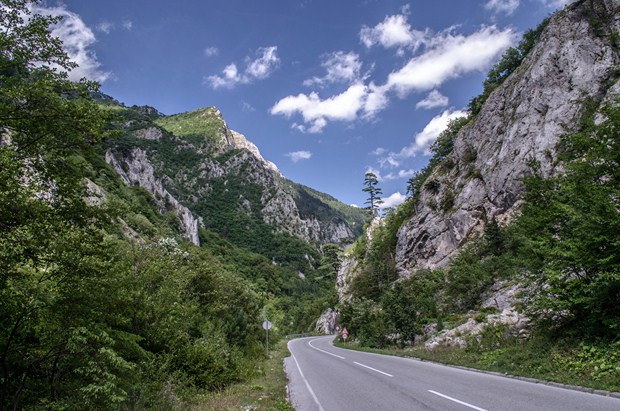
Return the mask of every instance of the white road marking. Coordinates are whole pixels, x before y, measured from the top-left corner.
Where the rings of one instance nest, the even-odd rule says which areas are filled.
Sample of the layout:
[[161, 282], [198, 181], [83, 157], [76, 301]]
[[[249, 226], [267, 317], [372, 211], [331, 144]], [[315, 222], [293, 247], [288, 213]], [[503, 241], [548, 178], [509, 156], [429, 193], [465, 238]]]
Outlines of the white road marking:
[[353, 362], [358, 365], [369, 369], [387, 376], [392, 377], [394, 376], [392, 375], [387, 373], [371, 367], [360, 363], [358, 362]]
[[321, 349], [314, 346], [312, 344], [313, 341], [316, 341], [316, 339], [308, 342], [309, 346], [314, 349], [324, 353], [341, 359], [345, 359], [345, 357], [340, 356]]
[[440, 393], [432, 390], [427, 390], [430, 392], [434, 394], [444, 398], [460, 404], [479, 411], [488, 411], [484, 409], [459, 400]]
[[291, 355], [296, 364], [300, 374], [309, 392], [317, 405], [319, 409], [319, 411], [324, 411], [324, 410], [319, 401], [316, 395], [312, 389], [309, 383], [305, 377], [296, 358], [291, 351]]

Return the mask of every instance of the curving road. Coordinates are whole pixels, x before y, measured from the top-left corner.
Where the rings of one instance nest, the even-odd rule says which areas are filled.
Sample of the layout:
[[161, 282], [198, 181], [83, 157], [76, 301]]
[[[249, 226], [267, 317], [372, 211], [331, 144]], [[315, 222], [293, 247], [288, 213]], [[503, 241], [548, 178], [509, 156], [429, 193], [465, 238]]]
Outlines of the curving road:
[[289, 379], [289, 390], [292, 402], [297, 411], [316, 410], [324, 411], [369, 410], [512, 410], [518, 411], [585, 410], [589, 411], [606, 410], [620, 411], [620, 399], [608, 397], [472, 371], [404, 358], [367, 353], [337, 348], [332, 345], [333, 336], [305, 338], [291, 341], [287, 344], [292, 355], [284, 361]]

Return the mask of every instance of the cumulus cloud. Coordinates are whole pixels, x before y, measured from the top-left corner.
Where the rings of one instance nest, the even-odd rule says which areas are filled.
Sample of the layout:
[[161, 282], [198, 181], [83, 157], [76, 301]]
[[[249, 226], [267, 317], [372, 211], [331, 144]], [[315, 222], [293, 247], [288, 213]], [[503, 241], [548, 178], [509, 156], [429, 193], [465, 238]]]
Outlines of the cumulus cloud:
[[320, 97], [317, 93], [290, 95], [276, 102], [270, 111], [272, 115], [284, 115], [289, 118], [296, 114], [301, 114], [304, 123], [293, 123], [293, 128], [305, 132], [317, 133], [322, 131], [329, 121], [340, 121], [371, 120], [388, 107], [391, 98], [395, 94], [402, 98], [413, 92], [430, 92], [425, 99], [418, 103], [417, 108], [445, 107], [448, 103], [447, 98], [435, 90], [447, 80], [453, 79], [474, 71], [484, 71], [517, 39], [513, 29], [500, 30], [495, 26], [484, 26], [469, 35], [457, 34], [453, 28], [431, 36], [414, 35], [416, 31], [407, 23], [407, 13], [399, 15], [386, 17], [384, 21], [373, 28], [365, 27], [362, 31], [362, 41], [367, 45], [380, 44], [386, 47], [401, 47], [408, 43], [410, 49], [414, 49], [424, 42], [424, 51], [416, 53], [401, 67], [391, 72], [383, 84], [372, 81], [365, 85], [366, 78], [359, 77], [361, 67], [358, 56], [353, 53], [346, 54], [341, 52], [334, 53], [323, 61], [328, 73], [325, 77], [306, 80], [306, 85], [325, 83], [334, 79], [355, 79], [346, 90], [339, 94], [328, 97]]
[[256, 80], [261, 80], [270, 76], [279, 66], [280, 60], [277, 54], [277, 46], [271, 46], [257, 49], [255, 58], [246, 57], [246, 66], [244, 71], [241, 73], [234, 62], [226, 66], [220, 75], [212, 75], [205, 78], [204, 82], [210, 85], [213, 89], [224, 88], [233, 88], [239, 84], [249, 84]]
[[322, 100], [316, 92], [305, 94], [301, 93], [296, 96], [289, 96], [284, 98], [279, 101], [270, 109], [270, 113], [274, 115], [278, 114], [283, 115], [289, 118], [293, 115], [297, 113], [301, 114], [305, 123], [309, 125], [309, 128], [297, 125], [297, 128], [301, 131], [316, 133], [321, 132], [326, 125], [328, 120], [352, 121], [357, 117], [358, 113], [363, 107], [365, 97], [367, 93], [367, 87], [359, 83], [350, 86], [347, 90], [340, 94]]
[[253, 60], [246, 58], [247, 64], [246, 74], [252, 78], [259, 79], [267, 78], [276, 69], [280, 62], [280, 60], [277, 55], [277, 46], [272, 46], [270, 47], [260, 48], [256, 53], [260, 56]]
[[398, 158], [406, 158], [413, 157], [419, 153], [424, 152], [428, 154], [428, 149], [441, 133], [446, 129], [449, 122], [457, 118], [467, 116], [467, 112], [458, 110], [454, 111], [450, 110], [446, 110], [439, 115], [434, 117], [433, 117], [421, 132], [417, 133], [412, 144], [402, 149], [397, 155]]
[[376, 156], [380, 156], [386, 153], [387, 151], [388, 150], [382, 147], [378, 147], [377, 149], [373, 150], [371, 154], [372, 154]]
[[219, 50], [217, 47], [211, 46], [204, 49], [204, 53], [207, 57], [211, 57], [215, 56], [219, 54]]
[[323, 60], [321, 66], [326, 69], [326, 74], [322, 77], [315, 77], [305, 80], [303, 84], [307, 86], [317, 85], [322, 86], [331, 83], [349, 83], [357, 81], [361, 78], [361, 74], [362, 64], [359, 59], [359, 55], [353, 52], [345, 53], [342, 51], [337, 51], [323, 56]]
[[[423, 130], [416, 134], [412, 143], [397, 152], [381, 153], [378, 162], [379, 166], [383, 169], [392, 169], [400, 167], [404, 160], [417, 156], [419, 153], [430, 154], [429, 148], [437, 138], [447, 127], [449, 122], [457, 118], [467, 116], [467, 112], [459, 110], [446, 110], [431, 119], [423, 129]], [[397, 172], [391, 172], [386, 175], [375, 173], [385, 180], [391, 180], [409, 178], [415, 174], [414, 170], [401, 169]]]
[[386, 198], [382, 198], [383, 202], [379, 207], [381, 208], [379, 209], [393, 208], [405, 202], [407, 197], [399, 192], [395, 192]]
[[421, 108], [426, 109], [430, 109], [440, 107], [446, 107], [449, 103], [449, 98], [441, 94], [438, 90], [432, 90], [427, 96], [426, 98], [420, 101], [416, 105], [416, 109]]
[[482, 71], [486, 68], [506, 49], [512, 44], [515, 38], [515, 33], [510, 29], [500, 30], [493, 26], [487, 26], [467, 36], [448, 32], [434, 40], [434, 47], [422, 54], [413, 58], [403, 67], [388, 76], [387, 87], [396, 91], [401, 95], [405, 95], [413, 91], [426, 91], [437, 87], [447, 80], [451, 79], [472, 71]]
[[103, 82], [109, 78], [112, 73], [101, 70], [102, 65], [98, 60], [95, 53], [90, 47], [96, 42], [96, 38], [93, 32], [84, 22], [78, 14], [70, 11], [63, 5], [53, 7], [32, 6], [32, 11], [37, 14], [57, 16], [62, 17], [62, 20], [53, 26], [51, 32], [53, 36], [60, 38], [63, 42], [63, 48], [69, 57], [80, 66], [68, 72], [70, 80], [76, 81], [84, 77], [94, 81]]
[[382, 22], [373, 27], [363, 26], [360, 32], [360, 42], [369, 48], [375, 45], [380, 45], [386, 48], [399, 48], [397, 49], [410, 48], [414, 50], [424, 44], [428, 36], [428, 31], [421, 31], [413, 29], [407, 21], [408, 8], [401, 14], [386, 16]]
[[308, 151], [305, 151], [301, 150], [303, 151], [298, 151], [287, 153], [286, 156], [290, 158], [292, 162], [296, 163], [301, 160], [306, 160], [311, 158], [312, 157], [312, 153]]
[[489, 10], [496, 14], [502, 13], [506, 15], [511, 15], [518, 8], [520, 4], [520, 0], [489, 0], [484, 4], [485, 9]]
[[388, 174], [384, 176], [382, 176], [382, 179], [386, 181], [402, 179], [406, 179], [410, 178], [415, 174], [415, 170], [411, 169], [403, 169], [396, 172], [391, 172]]

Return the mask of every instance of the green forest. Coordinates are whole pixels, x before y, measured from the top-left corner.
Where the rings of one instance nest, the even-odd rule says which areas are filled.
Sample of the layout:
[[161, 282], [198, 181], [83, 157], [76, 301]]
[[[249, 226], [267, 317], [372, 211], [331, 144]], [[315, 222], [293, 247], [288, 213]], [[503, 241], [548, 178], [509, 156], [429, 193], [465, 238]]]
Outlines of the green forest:
[[[122, 150], [130, 132], [121, 126], [129, 115], [140, 121], [151, 114], [112, 105], [98, 94], [98, 84], [84, 80], [76, 83], [69, 81], [66, 72], [75, 67], [48, 29], [58, 19], [29, 13], [28, 1], [4, 0], [0, 14], [0, 124], [0, 409], [167, 409], [190, 403], [199, 392], [218, 390], [234, 382], [250, 379], [265, 359], [263, 320], [268, 318], [274, 325], [270, 336], [274, 343], [285, 334], [308, 331], [322, 311], [336, 302], [334, 283], [338, 259], [331, 246], [313, 246], [289, 235], [264, 232], [266, 242], [224, 235], [218, 220], [200, 231], [203, 247], [197, 247], [182, 238], [177, 217], [171, 212], [161, 213], [150, 194], [138, 186], [127, 187], [104, 160], [104, 151], [113, 146]], [[277, 256], [266, 255], [264, 247], [270, 245], [279, 252]], [[299, 269], [303, 269], [307, 279], [299, 278]], [[236, 217], [220, 214], [221, 221]], [[281, 264], [274, 265], [271, 258], [276, 257]], [[313, 262], [301, 257], [310, 254]]]

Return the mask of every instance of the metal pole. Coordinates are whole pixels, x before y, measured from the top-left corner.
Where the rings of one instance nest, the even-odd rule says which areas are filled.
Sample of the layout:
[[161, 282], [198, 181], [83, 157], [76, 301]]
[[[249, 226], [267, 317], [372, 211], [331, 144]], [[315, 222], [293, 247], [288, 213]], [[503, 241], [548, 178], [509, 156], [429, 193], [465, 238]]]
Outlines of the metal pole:
[[266, 352], [268, 356], [269, 348], [269, 336], [268, 338], [269, 333], [269, 329], [266, 329]]

